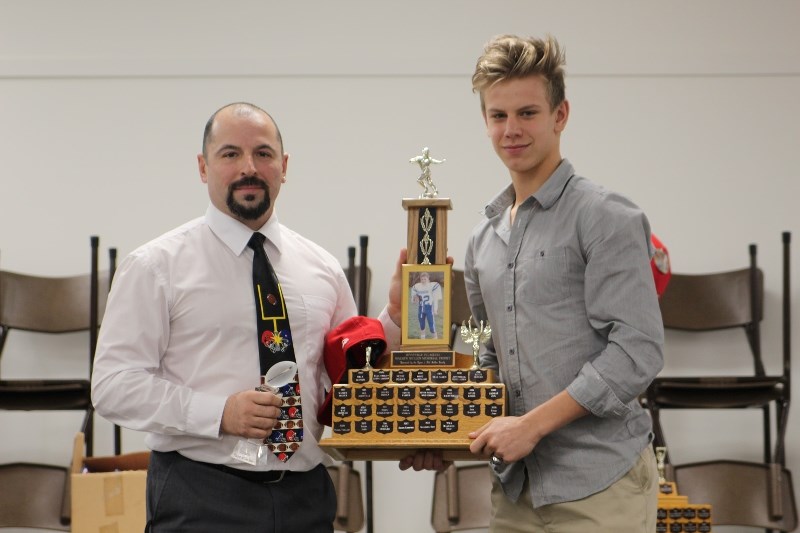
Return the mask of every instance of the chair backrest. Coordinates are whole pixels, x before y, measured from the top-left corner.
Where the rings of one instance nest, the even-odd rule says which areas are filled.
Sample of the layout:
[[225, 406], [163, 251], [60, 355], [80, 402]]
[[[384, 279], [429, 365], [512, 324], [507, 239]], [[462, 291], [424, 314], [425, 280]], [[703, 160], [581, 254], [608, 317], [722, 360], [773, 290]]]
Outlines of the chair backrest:
[[[91, 283], [91, 274], [68, 277], [43, 277], [0, 270], [0, 324], [6, 328], [48, 333], [62, 333], [86, 330], [90, 329]], [[101, 316], [105, 307], [107, 292], [102, 289], [99, 293], [99, 312]], [[104, 272], [100, 274], [101, 286], [108, 286], [108, 274]]]
[[365, 517], [360, 474], [357, 470], [353, 469], [350, 463], [346, 462], [338, 465], [326, 467], [333, 482], [337, 498], [337, 510], [334, 525], [334, 531], [357, 532], [363, 530]]
[[64, 493], [64, 488], [67, 484], [69, 473], [66, 468], [47, 465], [38, 465], [27, 463], [0, 464], [0, 528], [31, 528], [51, 530], [70, 531], [70, 526], [62, 521]]
[[669, 284], [659, 301], [663, 323], [666, 328], [695, 331], [705, 331], [737, 327], [744, 327], [753, 322], [762, 320], [763, 274], [760, 269], [756, 269], [756, 284], [754, 288], [756, 315], [751, 304], [751, 268], [745, 268], [738, 270], [707, 274], [683, 274], [673, 273]]
[[368, 316], [369, 295], [372, 275], [371, 270], [367, 265], [368, 236], [362, 235], [360, 238], [360, 265], [355, 265], [356, 253], [356, 247], [348, 247], [348, 264], [345, 270], [348, 281], [355, 300], [357, 304], [358, 313], [363, 316]]
[[453, 269], [451, 297], [451, 307], [450, 311], [451, 323], [451, 336], [450, 343], [452, 349], [458, 337], [459, 327], [465, 322], [469, 321], [471, 315], [471, 311], [468, 302], [465, 284], [464, 271], [457, 269]]
[[435, 475], [431, 519], [434, 530], [438, 533], [488, 528], [491, 515], [491, 473], [487, 463], [472, 464], [452, 465], [446, 470]]
[[459, 325], [463, 322], [469, 320], [471, 315], [471, 311], [468, 303], [463, 270], [453, 269], [453, 279], [451, 297], [451, 321]]
[[[782, 531], [793, 531], [797, 526], [797, 515], [791, 473], [777, 465], [721, 460], [672, 466], [672, 473], [679, 493], [688, 497], [690, 503], [710, 503], [712, 511], [712, 522], [715, 526], [719, 525], [744, 526], [774, 529]], [[777, 483], [773, 484], [771, 476], [778, 476]], [[771, 486], [780, 487], [779, 491], [770, 490]]]
[[724, 272], [694, 275], [673, 273], [666, 289], [659, 300], [663, 323], [665, 328], [693, 331], [708, 331], [739, 327], [744, 328], [753, 359], [755, 376], [765, 376], [765, 369], [761, 354], [760, 324], [763, 319], [764, 281], [763, 272], [757, 267], [756, 260], [757, 248], [755, 244], [749, 244], [750, 261], [747, 268]]

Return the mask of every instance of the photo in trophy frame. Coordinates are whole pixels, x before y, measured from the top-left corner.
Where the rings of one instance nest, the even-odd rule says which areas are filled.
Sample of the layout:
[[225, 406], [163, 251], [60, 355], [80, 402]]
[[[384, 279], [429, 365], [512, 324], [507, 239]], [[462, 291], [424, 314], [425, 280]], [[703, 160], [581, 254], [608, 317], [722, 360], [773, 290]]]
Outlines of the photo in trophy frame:
[[402, 268], [402, 285], [404, 289], [401, 302], [402, 323], [401, 328], [401, 344], [405, 347], [413, 347], [448, 348], [450, 340], [450, 303], [452, 276], [452, 266], [447, 264], [424, 265], [416, 264], [404, 264]]

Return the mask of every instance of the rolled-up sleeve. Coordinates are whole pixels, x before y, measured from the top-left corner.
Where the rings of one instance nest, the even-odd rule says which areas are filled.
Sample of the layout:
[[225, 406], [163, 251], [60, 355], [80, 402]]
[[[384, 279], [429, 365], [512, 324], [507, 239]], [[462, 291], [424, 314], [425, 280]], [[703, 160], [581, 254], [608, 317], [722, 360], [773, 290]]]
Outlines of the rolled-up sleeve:
[[623, 417], [630, 411], [629, 404], [643, 392], [663, 366], [663, 328], [650, 263], [650, 230], [648, 221], [641, 211], [624, 198], [611, 194], [594, 209], [586, 209], [579, 226], [586, 263], [584, 292], [587, 317], [592, 328], [607, 339], [607, 345], [601, 352], [584, 364], [577, 377], [567, 388], [568, 393], [587, 410], [599, 417]]

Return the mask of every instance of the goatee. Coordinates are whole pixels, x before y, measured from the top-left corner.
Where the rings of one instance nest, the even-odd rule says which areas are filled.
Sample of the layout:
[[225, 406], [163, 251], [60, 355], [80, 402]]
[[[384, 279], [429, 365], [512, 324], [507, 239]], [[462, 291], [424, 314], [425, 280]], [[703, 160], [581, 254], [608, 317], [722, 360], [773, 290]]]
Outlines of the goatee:
[[[233, 215], [243, 220], [254, 220], [259, 218], [268, 211], [270, 204], [269, 190], [266, 184], [261, 180], [253, 176], [248, 176], [232, 184], [229, 189], [226, 201], [227, 206]], [[247, 206], [237, 202], [234, 197], [234, 193], [239, 187], [250, 187], [255, 186], [264, 189], [264, 197], [262, 201], [253, 206]], [[251, 200], [249, 196], [244, 199]]]

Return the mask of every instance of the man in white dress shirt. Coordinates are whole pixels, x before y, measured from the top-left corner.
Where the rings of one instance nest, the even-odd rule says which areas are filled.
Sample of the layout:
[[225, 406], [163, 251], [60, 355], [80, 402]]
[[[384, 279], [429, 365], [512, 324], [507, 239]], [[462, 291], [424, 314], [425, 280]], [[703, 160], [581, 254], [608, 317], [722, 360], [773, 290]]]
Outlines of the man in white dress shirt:
[[[239, 532], [332, 531], [336, 502], [333, 486], [324, 466], [330, 460], [317, 444], [323, 429], [314, 416], [329, 384], [322, 358], [325, 334], [357, 311], [341, 265], [331, 254], [279, 223], [274, 206], [286, 174], [288, 159], [277, 124], [267, 112], [249, 103], [234, 103], [221, 108], [208, 120], [198, 161], [201, 180], [207, 185], [210, 201], [206, 214], [149, 242], [126, 257], [116, 274], [100, 334], [93, 374], [93, 401], [99, 415], [126, 428], [147, 432], [146, 443], [152, 451], [147, 483], [147, 531]], [[236, 445], [244, 439], [265, 439], [276, 425], [282, 399], [270, 392], [258, 391], [260, 372], [252, 272], [253, 252], [247, 244], [255, 231], [266, 236], [265, 251], [280, 283], [289, 317], [302, 394], [304, 439], [298, 451], [285, 463], [268, 453], [266, 464], [251, 465], [231, 457]], [[391, 349], [399, 340], [401, 282], [399, 268], [392, 280], [390, 300], [380, 317]]]

